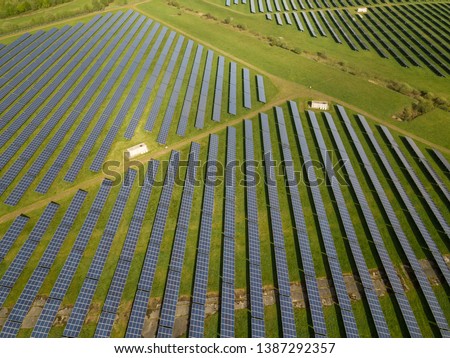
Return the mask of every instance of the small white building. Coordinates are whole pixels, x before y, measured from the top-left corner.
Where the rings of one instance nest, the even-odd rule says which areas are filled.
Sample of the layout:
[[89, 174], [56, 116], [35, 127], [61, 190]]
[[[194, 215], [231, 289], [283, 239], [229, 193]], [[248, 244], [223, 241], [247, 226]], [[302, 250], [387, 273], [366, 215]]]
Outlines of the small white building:
[[367, 7], [361, 7], [357, 9], [357, 13], [367, 13], [368, 11]]
[[323, 110], [327, 110], [329, 109], [329, 105], [327, 101], [311, 101], [310, 104], [310, 108], [315, 109]]
[[126, 157], [130, 159], [140, 155], [144, 154], [148, 152], [148, 150], [147, 146], [143, 143], [136, 145], [127, 149], [125, 153]]

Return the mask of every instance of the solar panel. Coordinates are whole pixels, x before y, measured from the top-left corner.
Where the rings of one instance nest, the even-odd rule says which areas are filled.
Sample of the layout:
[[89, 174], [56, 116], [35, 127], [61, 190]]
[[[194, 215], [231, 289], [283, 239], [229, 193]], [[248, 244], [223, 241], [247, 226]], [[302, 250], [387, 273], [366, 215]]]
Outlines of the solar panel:
[[426, 172], [433, 180], [440, 190], [446, 199], [449, 204], [450, 202], [450, 193], [445, 185], [443, 181], [432, 167], [422, 152], [411, 138], [405, 137], [406, 141], [419, 160]]
[[140, 337], [142, 330], [147, 309], [147, 306], [151, 291], [161, 243], [167, 219], [169, 206], [166, 203], [170, 202], [172, 195], [173, 187], [177, 173], [179, 164], [179, 152], [172, 151], [165, 177], [164, 184], [160, 198], [146, 254], [144, 261], [143, 267], [141, 271], [137, 290], [126, 333], [126, 337], [130, 338], [135, 337]]
[[268, 190], [271, 222], [271, 231], [274, 244], [276, 273], [277, 277], [277, 282], [282, 320], [283, 337], [296, 337], [295, 323], [291, 298], [289, 275], [285, 248], [284, 243], [284, 237], [279, 206], [279, 200], [277, 190], [276, 180], [272, 166], [273, 162], [272, 155], [272, 148], [269, 128], [268, 123], [268, 116], [262, 112], [260, 115], [261, 126], [267, 131], [263, 131], [264, 164], [266, 175], [266, 185]]
[[194, 42], [189, 39], [183, 58], [176, 80], [169, 102], [168, 106], [166, 110], [158, 137], [157, 142], [164, 144], [166, 143], [168, 131], [170, 127], [177, 103], [182, 85], [186, 72], [192, 49]]
[[[447, 282], [450, 283], [450, 270], [446, 264], [435, 242], [432, 238], [424, 223], [409, 198], [394, 172], [390, 171], [390, 176], [393, 181], [397, 191], [408, 210], [413, 220], [425, 241], [443, 275]], [[385, 126], [380, 126], [383, 132], [396, 155], [408, 173], [413, 182], [430, 209], [436, 219], [445, 232], [447, 236], [450, 236], [450, 228], [440, 210], [439, 210], [415, 172], [403, 154], [389, 131]]]
[[[177, 42], [163, 77], [162, 82], [160, 85], [156, 96], [158, 100], [153, 103], [149, 116], [146, 123], [145, 128], [148, 131], [152, 131], [157, 117], [159, 113], [162, 104], [162, 100], [165, 96], [170, 81], [183, 44], [184, 40], [184, 36], [180, 36]], [[165, 58], [161, 57], [156, 64], [161, 66], [164, 64]]]
[[[171, 337], [175, 319], [176, 307], [178, 300], [179, 289], [181, 280], [181, 272], [183, 264], [186, 245], [187, 231], [192, 205], [194, 190], [194, 184], [200, 148], [199, 144], [192, 142], [191, 147], [183, 192], [173, 246], [164, 296], [162, 303], [159, 327], [157, 337]], [[164, 327], [166, 328], [162, 331], [159, 330]], [[179, 223], [184, 221], [184, 225]]]
[[216, 82], [214, 98], [213, 111], [212, 120], [216, 121], [220, 121], [221, 111], [222, 98], [223, 88], [224, 70], [224, 66], [225, 60], [223, 56], [219, 56], [218, 58], [218, 62], [216, 78]]
[[[215, 187], [216, 173], [207, 171], [203, 198], [202, 211], [199, 233], [198, 250], [195, 271], [193, 294], [193, 303], [191, 307], [191, 311], [189, 331], [189, 337], [203, 337], [206, 295], [208, 278], [210, 242], [211, 238], [214, 200], [214, 191]], [[218, 136], [213, 133], [210, 137], [210, 141], [208, 155], [208, 162], [214, 163], [217, 159], [218, 145]]]
[[317, 36], [313, 27], [308, 17], [306, 12], [301, 12], [301, 14], [305, 22], [310, 33], [312, 37], [317, 37]]
[[2, 261], [9, 251], [21, 233], [29, 219], [30, 218], [24, 215], [19, 215], [13, 222], [4, 235], [0, 241], [0, 262]]
[[137, 243], [141, 230], [153, 187], [154, 180], [159, 166], [159, 162], [153, 159], [149, 164], [147, 173], [144, 179], [144, 185], [141, 189], [133, 214], [133, 218], [131, 222], [123, 245], [118, 264], [115, 270], [111, 285], [109, 289], [95, 333], [94, 337], [109, 337], [112, 330], [115, 315], [119, 306], [131, 265]]
[[[65, 329], [63, 335], [67, 337], [77, 337], [81, 329], [91, 303], [110, 249], [116, 232], [120, 223], [127, 201], [125, 200], [116, 199], [116, 200], [105, 228], [101, 239], [97, 248], [78, 297]], [[132, 170], [128, 170], [125, 177], [117, 198], [124, 197], [128, 198], [136, 176], [136, 171]]]
[[[275, 107], [278, 129], [281, 137], [285, 139], [282, 148], [283, 162], [285, 166], [285, 170], [287, 185], [290, 195], [290, 199], [292, 210], [294, 214], [294, 219], [303, 267], [306, 283], [306, 292], [315, 332], [326, 336], [327, 334], [323, 311], [318, 287], [316, 279], [316, 275], [309, 240], [306, 229], [306, 224], [300, 199], [300, 197], [296, 181], [292, 181], [294, 169], [289, 141], [287, 135], [286, 125], [283, 112], [280, 107]], [[292, 173], [289, 177], [288, 173]]]
[[243, 85], [244, 107], [248, 109], [251, 109], [251, 94], [250, 77], [250, 73], [248, 69], [247, 68], [243, 68], [242, 72], [243, 76]]
[[[115, 91], [111, 99], [110, 99], [95, 126], [84, 143], [79, 153], [82, 160], [74, 161], [67, 172], [64, 178], [66, 181], [73, 182], [76, 178], [86, 159], [92, 150], [97, 140], [107, 123], [120, 99], [123, 95], [124, 91], [130, 80], [130, 77], [125, 76]], [[123, 71], [135, 51], [134, 47], [129, 47], [118, 68]], [[138, 33], [133, 42], [135, 48], [140, 42], [144, 36], [144, 33]], [[99, 161], [94, 161], [94, 169], [101, 167], [100, 166]], [[130, 73], [137, 69], [133, 65], [129, 70]], [[102, 152], [99, 160], [106, 156], [106, 152]], [[160, 59], [165, 57], [166, 52], [162, 51]], [[154, 70], [161, 68], [159, 66], [158, 68], [159, 60]], [[107, 143], [111, 143], [112, 139], [107, 139]], [[109, 135], [114, 136], [114, 132], [110, 132]], [[136, 26], [132, 29], [137, 31]], [[134, 31], [130, 31], [131, 34]]]
[[[311, 186], [311, 192], [315, 209], [318, 216], [319, 228], [324, 245], [326, 254], [328, 257], [328, 261], [331, 272], [333, 283], [341, 310], [344, 309], [349, 310], [350, 319], [354, 320], [353, 314], [351, 312], [351, 306], [344, 281], [341, 268], [337, 256], [336, 250], [324, 206], [323, 200], [320, 192], [318, 186]], [[294, 101], [289, 101], [289, 105], [294, 121], [296, 131], [300, 145], [300, 150], [306, 164], [307, 164], [311, 157], [301, 122], [301, 120], [297, 105]], [[317, 182], [317, 178], [314, 170], [307, 170], [308, 181], [311, 183]], [[347, 337], [353, 327], [344, 323]], [[314, 112], [308, 111], [310, 116], [314, 115]]]
[[235, 62], [230, 62], [229, 83], [229, 96], [228, 113], [234, 115], [236, 115], [237, 111], [236, 109], [237, 103], [237, 66]]
[[[55, 214], [59, 207], [59, 204], [52, 202], [47, 206], [31, 232], [27, 240], [6, 270], [0, 281], [0, 288], [6, 292], [10, 290], [14, 286], [27, 264], [44, 234], [52, 221]], [[0, 297], [0, 306], [4, 305], [5, 296]]]
[[198, 45], [188, 85], [178, 125], [177, 132], [178, 135], [183, 136], [185, 135], [190, 112], [193, 100], [194, 92], [198, 76], [201, 59], [203, 51], [203, 45]]
[[209, 87], [212, 68], [212, 64], [214, 53], [212, 50], [208, 50], [206, 60], [203, 76], [198, 105], [196, 118], [195, 123], [195, 128], [203, 128], [207, 102]]
[[[368, 173], [369, 177], [375, 188], [388, 218], [400, 244], [412, 268], [427, 302], [438, 325], [441, 331], [448, 330], [448, 326], [445, 321], [443, 313], [427, 279], [425, 274], [416, 257], [392, 207], [376, 175], [371, 166], [364, 166]], [[357, 117], [363, 127], [372, 145], [380, 158], [383, 165], [388, 173], [394, 172], [391, 167], [373, 134], [371, 129], [363, 116], [359, 115]], [[351, 128], [350, 120], [344, 117], [347, 128]], [[346, 113], [342, 108], [338, 107], [341, 115]], [[412, 329], [410, 333], [414, 332]]]
[[432, 149], [432, 151], [436, 157], [443, 168], [449, 173], [450, 173], [450, 164], [447, 160], [442, 154], [442, 153], [435, 149]]

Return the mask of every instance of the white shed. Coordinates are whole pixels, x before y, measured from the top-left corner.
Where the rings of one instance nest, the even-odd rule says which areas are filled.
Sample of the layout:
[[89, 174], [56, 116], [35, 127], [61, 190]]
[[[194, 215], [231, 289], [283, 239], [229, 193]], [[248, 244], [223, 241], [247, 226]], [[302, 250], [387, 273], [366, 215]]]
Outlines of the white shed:
[[367, 7], [361, 7], [357, 9], [357, 13], [367, 13], [368, 11]]
[[130, 159], [140, 155], [144, 154], [148, 152], [148, 148], [147, 147], [144, 143], [140, 143], [140, 144], [134, 146], [127, 149], [125, 153], [126, 156]]
[[327, 110], [329, 109], [329, 105], [327, 101], [311, 101], [310, 104], [310, 108], [315, 109], [323, 110]]

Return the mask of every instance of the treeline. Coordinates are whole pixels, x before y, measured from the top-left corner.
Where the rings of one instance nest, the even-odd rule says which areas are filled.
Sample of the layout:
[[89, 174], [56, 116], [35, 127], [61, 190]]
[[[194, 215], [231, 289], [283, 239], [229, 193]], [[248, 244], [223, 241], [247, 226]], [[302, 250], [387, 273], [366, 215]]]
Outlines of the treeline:
[[52, 7], [60, 4], [69, 2], [74, 0], [0, 0], [0, 18], [5, 18], [15, 16], [25, 12], [38, 10], [40, 9]]
[[[83, 7], [79, 7], [71, 10], [66, 9], [62, 9], [53, 12], [42, 14], [37, 13], [36, 15], [30, 16], [28, 23], [19, 25], [13, 22], [4, 21], [0, 21], [0, 35], [2, 35], [29, 28], [54, 22], [92, 12], [101, 11], [113, 0], [91, 0], [91, 4], [87, 4]], [[128, 0], [119, 0], [115, 1], [120, 5], [125, 5]], [[1, 2], [5, 0], [0, 0]]]

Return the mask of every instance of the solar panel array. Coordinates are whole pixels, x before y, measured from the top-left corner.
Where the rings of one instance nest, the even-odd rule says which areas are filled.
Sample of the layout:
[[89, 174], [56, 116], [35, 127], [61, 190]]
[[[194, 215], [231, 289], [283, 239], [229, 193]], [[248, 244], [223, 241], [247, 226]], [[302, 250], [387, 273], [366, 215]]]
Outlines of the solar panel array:
[[184, 54], [171, 95], [169, 101], [158, 136], [157, 142], [161, 144], [166, 143], [170, 127], [176, 108], [181, 89], [182, 84], [187, 70], [189, 61], [194, 43], [192, 40], [188, 40], [188, 42]]
[[[153, 102], [151, 110], [145, 126], [145, 130], [152, 131], [157, 117], [163, 102], [166, 96], [166, 92], [168, 87], [176, 65], [185, 38], [181, 35], [178, 39], [168, 64], [161, 83], [157, 93], [155, 101]], [[168, 128], [165, 128], [163, 122], [163, 127], [161, 127], [161, 131], [168, 133]], [[161, 67], [164, 62], [166, 58], [160, 58], [159, 61], [161, 61]]]
[[[382, 338], [389, 338], [390, 334], [376, 291], [358, 240], [354, 226], [343, 195], [340, 185], [333, 168], [333, 164], [326, 145], [323, 138], [317, 119], [314, 112], [308, 110], [308, 115], [310, 119], [322, 159], [333, 194], [337, 204], [337, 207], [346, 237], [349, 243], [351, 253], [353, 257], [363, 288], [378, 336]], [[329, 113], [325, 113], [325, 116], [329, 115]]]
[[[96, 154], [94, 159], [91, 164], [90, 169], [97, 172], [100, 170], [103, 163], [124, 121], [126, 116], [130, 109], [134, 100], [137, 96], [138, 92], [142, 85], [144, 78], [150, 67], [153, 60], [153, 56], [149, 54], [142, 66], [133, 85], [119, 111], [114, 121]], [[137, 54], [132, 62], [130, 57], [131, 66], [125, 75], [125, 78], [131, 79], [135, 71], [139, 66], [155, 35], [156, 31], [159, 27], [156, 23], [147, 37], [146, 33], [152, 22], [147, 20], [131, 47]], [[142, 45], [138, 47], [139, 41], [142, 37], [143, 35], [145, 39]]]
[[[57, 123], [59, 118], [58, 114], [64, 110], [60, 107], [40, 131], [39, 134], [34, 136], [31, 142], [14, 162], [12, 166], [6, 171], [0, 180], [0, 193], [2, 195], [33, 155], [40, 147], [43, 141], [48, 135], [51, 130]], [[0, 156], [0, 167], [3, 168], [12, 158], [17, 153], [17, 149], [24, 145], [35, 130], [52, 110], [52, 103], [56, 104], [63, 95], [60, 91], [53, 96], [50, 103], [38, 112], [36, 116], [5, 150]], [[18, 132], [20, 127], [32, 114], [29, 109], [32, 105], [33, 111], [38, 109], [40, 101], [43, 101], [41, 97], [37, 97], [29, 108], [24, 111], [2, 134], [0, 139], [4, 144], [14, 133]], [[10, 195], [8, 201], [12, 206], [22, 197], [24, 189], [28, 187], [37, 175], [36, 168], [32, 168], [28, 173], [19, 184], [17, 190]], [[42, 95], [50, 96], [54, 86], [60, 83], [69, 74], [63, 71], [53, 82], [49, 90]], [[68, 67], [70, 71], [83, 57], [78, 56], [70, 62], [65, 56], [62, 58], [69, 62]], [[72, 79], [76, 78], [78, 79], [80, 75], [79, 71], [84, 70], [90, 61], [86, 60], [78, 70], [73, 74]], [[32, 88], [45, 86], [42, 79]], [[63, 86], [62, 91], [67, 91], [71, 84], [67, 81], [65, 86]], [[59, 62], [56, 64], [57, 68], [49, 73], [55, 73], [63, 64]], [[95, 45], [94, 38], [88, 45]], [[104, 27], [100, 33], [106, 31], [107, 27]]]
[[226, 161], [224, 186], [225, 185], [223, 233], [222, 266], [221, 298], [220, 305], [220, 337], [234, 337], [235, 333], [235, 298], [234, 294], [235, 286], [235, 224], [236, 220], [235, 215], [236, 175], [236, 128], [229, 126], [227, 130]]
[[204, 334], [205, 309], [208, 279], [210, 254], [210, 249], [215, 197], [215, 185], [217, 172], [218, 136], [211, 133], [209, 142], [208, 161], [205, 176], [205, 180], [202, 207], [201, 220], [199, 230], [199, 234], [193, 291], [190, 316], [189, 331], [189, 337], [202, 338]]
[[291, 293], [288, 267], [287, 262], [282, 223], [279, 203], [278, 190], [276, 182], [275, 169], [273, 165], [272, 149], [268, 117], [266, 113], [261, 113], [260, 118], [262, 130], [264, 157], [264, 164], [266, 176], [266, 186], [268, 195], [271, 230], [275, 260], [278, 294], [278, 298], [280, 307], [282, 332], [284, 338], [291, 338], [297, 336], [295, 322]]
[[193, 66], [191, 72], [187, 89], [185, 96], [183, 105], [178, 123], [177, 134], [184, 137], [186, 130], [187, 126], [190, 112], [192, 104], [198, 76], [201, 62], [202, 55], [204, 47], [202, 45], [198, 45], [195, 57]]
[[[149, 80], [147, 81], [143, 95], [140, 97], [139, 102], [134, 112], [127, 128], [124, 135], [125, 139], [130, 139], [134, 136], [135, 132], [140, 120], [144, 113], [145, 107], [149, 100], [153, 87], [152, 83], [155, 83], [154, 75], [157, 68], [155, 67]], [[152, 63], [161, 45], [168, 30], [168, 27], [163, 27], [160, 32], [147, 58], [150, 63]], [[160, 55], [160, 56], [164, 56], [164, 53], [167, 53], [173, 41], [175, 34], [174, 32], [171, 32]]]
[[[450, 270], [444, 260], [436, 244], [420, 216], [394, 172], [389, 172], [390, 177], [394, 182], [395, 187], [414, 222], [425, 241], [444, 277], [448, 284], [450, 282]], [[445, 220], [443, 215], [437, 207], [426, 190], [400, 149], [389, 131], [385, 126], [381, 126], [381, 129], [403, 166], [406, 170], [425, 201], [447, 236], [450, 237], [450, 228]]]
[[[123, 52], [118, 50], [113, 57], [99, 75], [88, 91], [78, 103], [76, 107], [55, 134], [21, 180], [11, 193], [5, 203], [12, 205], [17, 205], [19, 201], [24, 195], [26, 191], [41, 171], [64, 138], [67, 132], [74, 124], [83, 109], [104, 78], [107, 76], [115, 62]], [[104, 63], [106, 57], [111, 53], [105, 50], [100, 57], [82, 80], [71, 93], [71, 97], [65, 100], [48, 122], [42, 131], [38, 135], [30, 146], [25, 150], [29, 159], [33, 154], [31, 150], [40, 146], [53, 127], [57, 125], [61, 118], [68, 110], [77, 96], [85, 89], [86, 85]], [[59, 173], [62, 166], [60, 156], [58, 160], [47, 173], [37, 188], [37, 192], [45, 192], [53, 181], [55, 176]], [[20, 161], [15, 163], [5, 175], [10, 183], [24, 166], [26, 162]], [[124, 26], [118, 35], [118, 39], [114, 39], [107, 50], [112, 50], [117, 43], [125, 33], [128, 27]], [[105, 47], [109, 38], [114, 34], [117, 29], [113, 27], [106, 38], [101, 41], [97, 52]], [[69, 143], [70, 149], [66, 147], [63, 151], [67, 153], [67, 158], [72, 152], [73, 146], [78, 142], [74, 141]], [[87, 60], [92, 61], [93, 57], [90, 56]], [[134, 31], [136, 31], [139, 25], [136, 25]], [[132, 23], [130, 19], [129, 26]]]
[[266, 103], [266, 96], [265, 91], [264, 80], [263, 76], [259, 75], [256, 75], [257, 87], [258, 102]]
[[55, 319], [60, 306], [67, 292], [77, 270], [89, 241], [93, 233], [112, 186], [112, 180], [104, 179], [99, 189], [74, 243], [61, 271], [60, 272], [40, 315], [39, 316], [32, 333], [30, 337], [39, 338], [47, 337]]
[[233, 114], [231, 115], [236, 115], [237, 111], [236, 106], [237, 108], [237, 64], [234, 62], [230, 62], [229, 88], [229, 98], [228, 113]]
[[244, 120], [245, 133], [244, 137], [245, 147], [246, 203], [247, 229], [249, 260], [250, 305], [251, 321], [251, 337], [256, 338], [261, 338], [266, 336], [265, 332], [263, 291], [261, 265], [259, 225], [257, 199], [256, 183], [251, 173], [255, 173], [256, 171], [254, 152], [253, 129], [251, 120]]
[[[327, 0], [306, 1], [307, 7], [302, 0], [297, 0], [300, 7], [304, 11], [300, 12], [306, 25], [312, 37], [317, 37], [315, 28], [323, 36], [327, 36], [317, 15], [318, 12], [321, 19], [338, 44], [343, 43], [334, 28], [340, 32], [352, 50], [359, 51], [354, 39], [362, 49], [369, 50], [369, 45], [360, 37], [360, 33], [382, 58], [389, 58], [379, 45], [386, 49], [401, 66], [408, 67], [410, 62], [413, 66], [421, 66], [415, 56], [435, 74], [442, 77], [450, 73], [447, 39], [445, 36], [449, 34], [445, 26], [445, 20], [440, 12], [433, 9], [433, 4], [418, 5], [406, 4], [409, 6], [390, 6], [386, 5], [370, 7], [370, 11], [362, 15], [358, 13], [352, 15], [346, 7], [358, 6], [352, 1], [342, 2], [332, 1], [331, 5]], [[286, 0], [282, 0], [282, 8], [278, 0], [267, 0], [265, 8], [262, 1], [259, 4], [259, 12], [266, 12], [265, 16], [267, 20], [272, 20], [274, 15], [277, 25], [283, 25], [283, 17], [287, 25], [292, 25], [291, 14], [294, 18], [298, 29], [303, 32], [304, 28], [299, 16], [296, 1], [291, 0], [289, 6]], [[364, 6], [371, 5], [380, 5], [375, 1], [371, 3], [362, 1], [357, 4]], [[254, 4], [250, 3], [249, 9], [250, 13], [257, 13]], [[342, 6], [346, 16], [338, 9], [330, 9]], [[325, 15], [324, 8], [332, 22], [333, 27]], [[271, 7], [273, 2], [275, 9]]]
[[303, 160], [306, 167], [307, 178], [309, 183], [321, 235], [327, 257], [333, 283], [336, 293], [347, 337], [357, 337], [359, 336], [349, 297], [346, 288], [340, 264], [338, 258], [329, 223], [327, 217], [324, 204], [317, 182], [317, 177], [312, 166], [311, 156], [301, 122], [301, 120], [297, 105], [294, 101], [288, 101], [293, 118]]
[[25, 287], [18, 298], [9, 314], [7, 319], [0, 333], [0, 337], [16, 337], [19, 331], [21, 325], [32, 305], [59, 252], [65, 241], [77, 217], [83, 203], [88, 193], [80, 189], [75, 195], [56, 231], [53, 235], [46, 249], [37, 266], [34, 270]]
[[[412, 268], [434, 318], [440, 330], [443, 335], [448, 335], [449, 327], [447, 321], [428, 280], [411, 246], [385, 193], [372, 167], [368, 165], [366, 165], [371, 181], [377, 192], [383, 207], [405, 255]], [[371, 129], [363, 116], [358, 115], [358, 120], [364, 128], [367, 136], [375, 150], [387, 173], [395, 185], [399, 186], [399, 181], [394, 181], [395, 174], [389, 162], [381, 149]]]
[[29, 219], [26, 215], [19, 215], [14, 221], [3, 236], [0, 241], [0, 263], [5, 257], [11, 248], [12, 247], [23, 230]]
[[445, 169], [447, 173], [450, 173], [450, 164], [447, 160], [442, 154], [442, 153], [435, 149], [432, 149], [432, 151], [440, 164]]
[[285, 173], [285, 178], [286, 186], [289, 192], [289, 196], [294, 219], [294, 224], [300, 250], [300, 254], [305, 278], [307, 299], [311, 313], [314, 333], [318, 337], [323, 337], [327, 336], [327, 332], [320, 294], [317, 282], [310, 242], [307, 231], [307, 228], [303, 211], [295, 174], [294, 165], [283, 112], [282, 107], [275, 107], [278, 129], [280, 135], [280, 139]]
[[248, 69], [247, 68], [243, 68], [242, 72], [243, 78], [243, 85], [244, 107], [250, 110], [252, 106], [251, 101], [251, 92], [250, 77], [250, 73]]
[[148, 207], [155, 179], [159, 166], [159, 162], [155, 160], [151, 160], [148, 164], [148, 168], [144, 180], [133, 214], [121, 252], [108, 292], [97, 326], [94, 337], [110, 337], [114, 322], [115, 317], [122, 297], [130, 270], [135, 251]]
[[80, 332], [100, 279], [105, 264], [124, 211], [136, 176], [136, 171], [130, 169], [125, 173], [125, 177], [109, 217], [105, 228], [86, 276], [83, 282], [82, 286], [63, 333], [64, 337], [77, 337]]
[[206, 113], [206, 108], [209, 88], [212, 69], [213, 59], [214, 53], [212, 50], [208, 50], [206, 60], [201, 87], [200, 94], [195, 123], [195, 127], [201, 129], [204, 125], [204, 120]]
[[213, 111], [212, 120], [216, 121], [220, 121], [223, 90], [224, 71], [225, 63], [225, 58], [222, 56], [218, 56], [218, 65], [217, 69], [215, 89], [214, 98]]
[[[389, 255], [370, 207], [353, 167], [332, 117], [326, 113], [326, 119], [332, 135], [337, 147], [341, 158], [344, 162], [345, 168], [363, 214], [369, 231], [380, 259], [383, 267], [400, 308], [407, 328], [411, 337], [422, 337], [418, 324], [408, 300], [402, 284]], [[352, 127], [348, 117], [343, 107], [337, 106], [338, 112], [340, 114], [356, 148], [365, 167], [368, 162], [367, 156]], [[369, 168], [369, 177], [374, 173]]]
[[181, 200], [171, 257], [169, 265], [169, 271], [162, 303], [157, 338], [171, 338], [173, 334], [173, 330], [175, 321], [175, 316], [178, 299], [186, 245], [186, 241], [189, 228], [196, 177], [200, 148], [198, 143], [192, 142], [190, 152], [183, 192]]
[[445, 185], [443, 181], [436, 172], [431, 165], [422, 152], [411, 138], [405, 137], [406, 141], [422, 165], [426, 172], [433, 180], [445, 198], [448, 204], [450, 201], [450, 193], [448, 189]]
[[19, 277], [27, 265], [36, 248], [39, 244], [42, 237], [48, 228], [55, 214], [60, 205], [51, 201], [47, 206], [25, 242], [10, 264], [0, 280], [0, 308], [4, 303], [11, 290], [16, 283]]
[[137, 338], [141, 337], [144, 321], [146, 314], [159, 254], [162, 239], [167, 219], [169, 207], [171, 201], [173, 188], [178, 170], [180, 153], [176, 151], [172, 151], [165, 177], [163, 189], [159, 201], [146, 254], [140, 276], [138, 286], [134, 300], [125, 336], [128, 338]]
[[[64, 178], [65, 181], [72, 182], [75, 180], [92, 150], [97, 140], [102, 133], [107, 124], [108, 121], [121, 98], [124, 96], [125, 89], [131, 80], [132, 75], [136, 68], [132, 66], [128, 70], [111, 97], [102, 113], [99, 117], [94, 127], [90, 133], [86, 141], [78, 152], [76, 158], [72, 163]], [[135, 52], [137, 47], [145, 35], [145, 32], [138, 32], [133, 42], [122, 59], [118, 69], [115, 71], [116, 79], [118, 79], [121, 72], [132, 57]], [[113, 129], [112, 131], [108, 132], [106, 142], [112, 142], [116, 130]], [[140, 24], [146, 17], [139, 17], [138, 22], [130, 32], [137, 31]], [[97, 171], [101, 164], [94, 159], [93, 166]], [[115, 126], [118, 126], [117, 122], [121, 122], [121, 117], [117, 117]], [[142, 57], [143, 53], [138, 51], [138, 56]], [[99, 152], [100, 154], [106, 156], [106, 153]], [[124, 46], [127, 44], [123, 43], [121, 44]]]

